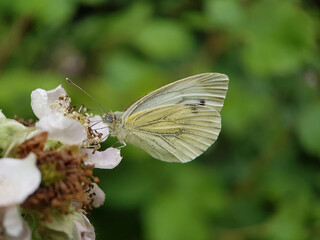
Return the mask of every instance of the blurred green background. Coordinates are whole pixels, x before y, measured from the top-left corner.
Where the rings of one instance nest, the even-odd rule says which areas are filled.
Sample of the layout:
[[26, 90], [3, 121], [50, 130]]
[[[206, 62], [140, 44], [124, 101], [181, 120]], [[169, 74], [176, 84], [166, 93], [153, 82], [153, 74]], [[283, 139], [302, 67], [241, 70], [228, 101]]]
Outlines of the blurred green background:
[[108, 110], [122, 110], [134, 100], [152, 90], [178, 79], [203, 72], [219, 72], [227, 74], [230, 79], [229, 89], [222, 113], [222, 131], [218, 140], [205, 154], [189, 164], [170, 164], [155, 160], [139, 149], [129, 146], [122, 150], [123, 160], [114, 170], [94, 171], [101, 179], [100, 185], [107, 195], [104, 206], [94, 211], [90, 218], [96, 229], [97, 239], [168, 240], [283, 240], [320, 239], [320, 50], [320, 5], [318, 0], [184, 0], [140, 1], [118, 0], [50, 0], [0, 1], [0, 106], [7, 117], [35, 118], [30, 106], [30, 92], [37, 88], [51, 89], [62, 83], [76, 106], [85, 103], [87, 107], [98, 108], [88, 97], [72, 86], [67, 84], [64, 79], [69, 77], [91, 94]]

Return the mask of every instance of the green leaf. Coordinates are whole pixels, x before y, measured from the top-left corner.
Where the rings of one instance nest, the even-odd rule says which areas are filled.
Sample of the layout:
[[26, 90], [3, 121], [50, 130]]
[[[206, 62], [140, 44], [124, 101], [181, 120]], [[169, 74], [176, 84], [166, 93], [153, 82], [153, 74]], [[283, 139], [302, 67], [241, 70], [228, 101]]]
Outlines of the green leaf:
[[[245, 65], [249, 71], [261, 74], [284, 74], [296, 71], [305, 62], [309, 60], [312, 53], [315, 49], [315, 30], [314, 25], [307, 14], [294, 6], [290, 2], [286, 1], [276, 2], [276, 8], [273, 1], [258, 1], [250, 10], [247, 25], [247, 44], [243, 52], [243, 58]], [[269, 16], [272, 12], [272, 17]]]
[[62, 24], [68, 21], [72, 16], [75, 9], [75, 1], [53, 0], [41, 1], [43, 0], [33, 0], [27, 1], [19, 0], [15, 1], [16, 7], [19, 13], [24, 15], [31, 16], [37, 18], [41, 22], [45, 24], [50, 24], [50, 26], [57, 26]]
[[299, 138], [306, 151], [310, 152], [308, 153], [314, 154], [320, 156], [320, 104], [318, 103], [319, 104], [314, 104], [301, 111], [298, 119], [297, 130]]
[[157, 60], [169, 60], [180, 59], [186, 56], [191, 53], [194, 48], [194, 41], [193, 37], [188, 29], [182, 24], [177, 21], [160, 19], [155, 19], [147, 22], [145, 27], [139, 32], [137, 34], [133, 41], [137, 48], [148, 56]]
[[243, 26], [245, 18], [244, 17], [244, 10], [243, 10], [241, 5], [241, 1], [235, 0], [219, 0], [211, 1], [213, 0], [209, 0], [205, 1], [205, 14], [211, 24], [212, 25], [219, 29], [223, 29], [227, 28], [231, 30], [237, 30], [238, 27]]

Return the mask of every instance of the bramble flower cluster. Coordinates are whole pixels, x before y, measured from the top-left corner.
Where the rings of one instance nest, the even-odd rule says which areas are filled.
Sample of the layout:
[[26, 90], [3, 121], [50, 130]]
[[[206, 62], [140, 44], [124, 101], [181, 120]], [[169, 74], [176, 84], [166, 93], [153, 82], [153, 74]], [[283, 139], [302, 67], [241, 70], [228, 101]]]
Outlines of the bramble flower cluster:
[[105, 141], [109, 134], [108, 126], [104, 124], [101, 117], [82, 111], [82, 106], [79, 110], [70, 105], [71, 100], [62, 87], [58, 86], [57, 88], [49, 91], [37, 89], [31, 93], [31, 107], [39, 120], [34, 123], [17, 118], [8, 120], [0, 109], [0, 239], [18, 240], [39, 239], [60, 239], [91, 240], [95, 239], [94, 229], [87, 217], [90, 210], [103, 204], [106, 195], [98, 186], [99, 179], [93, 175], [93, 168], [111, 169], [117, 166], [121, 160], [120, 150], [111, 147], [99, 152], [101, 142]]

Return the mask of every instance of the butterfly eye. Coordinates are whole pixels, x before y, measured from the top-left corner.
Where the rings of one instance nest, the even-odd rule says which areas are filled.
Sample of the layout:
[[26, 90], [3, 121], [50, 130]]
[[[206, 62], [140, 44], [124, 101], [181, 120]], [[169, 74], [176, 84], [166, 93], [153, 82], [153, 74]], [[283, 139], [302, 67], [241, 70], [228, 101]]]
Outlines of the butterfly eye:
[[114, 119], [112, 115], [107, 115], [105, 120], [107, 121], [105, 122], [112, 123]]

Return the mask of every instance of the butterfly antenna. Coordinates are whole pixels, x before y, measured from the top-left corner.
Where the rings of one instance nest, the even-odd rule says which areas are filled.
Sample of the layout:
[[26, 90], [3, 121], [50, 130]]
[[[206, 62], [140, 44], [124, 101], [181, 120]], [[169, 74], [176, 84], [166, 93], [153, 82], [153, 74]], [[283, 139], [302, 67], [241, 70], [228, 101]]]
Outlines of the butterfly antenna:
[[107, 110], [94, 98], [90, 95], [84, 90], [76, 84], [73, 82], [68, 78], [66, 78], [66, 81], [73, 85], [83, 92], [84, 93], [96, 103], [104, 112], [107, 112]]

